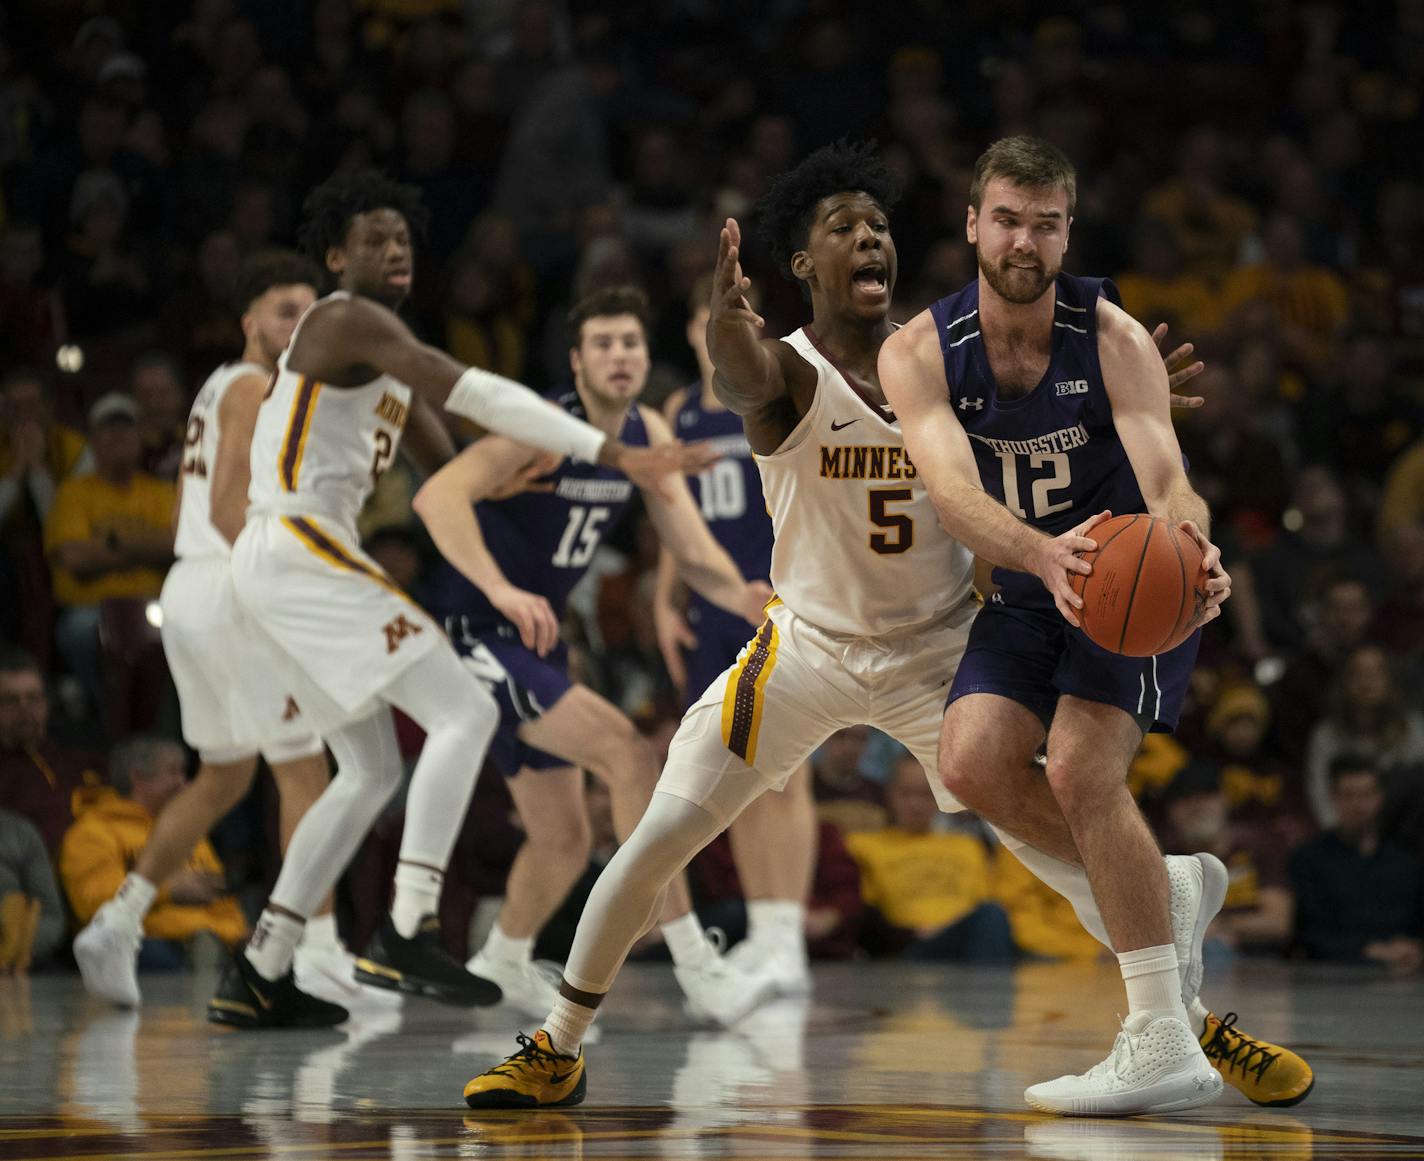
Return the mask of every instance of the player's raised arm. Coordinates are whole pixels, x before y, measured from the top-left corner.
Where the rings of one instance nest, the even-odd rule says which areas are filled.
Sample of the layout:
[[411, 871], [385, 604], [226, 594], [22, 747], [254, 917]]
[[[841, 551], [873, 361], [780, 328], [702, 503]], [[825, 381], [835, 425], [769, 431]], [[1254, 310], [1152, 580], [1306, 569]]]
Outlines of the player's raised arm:
[[473, 508], [477, 502], [490, 496], [502, 483], [536, 458], [531, 449], [502, 436], [487, 436], [468, 447], [428, 479], [413, 497], [412, 508], [421, 518], [440, 552], [464, 577], [481, 590], [493, 606], [518, 628], [523, 644], [543, 657], [557, 643], [560, 624], [546, 598], [516, 587], [506, 578], [487, 546]]
[[320, 367], [371, 366], [398, 379], [432, 404], [469, 418], [486, 429], [532, 447], [614, 467], [643, 487], [657, 487], [669, 473], [698, 470], [709, 461], [707, 451], [674, 443], [657, 448], [631, 448], [546, 401], [524, 385], [490, 372], [465, 366], [438, 349], [419, 341], [394, 311], [371, 299], [357, 295], [328, 301], [309, 314], [288, 362], [295, 371], [321, 376]]
[[936, 326], [927, 310], [884, 341], [878, 363], [881, 386], [899, 421], [907, 452], [929, 492], [944, 530], [976, 554], [1002, 567], [1039, 576], [1070, 623], [1079, 624], [1073, 611], [1083, 604], [1070, 588], [1069, 573], [1090, 573], [1091, 567], [1074, 553], [1097, 548], [1085, 535], [1098, 517], [1054, 539], [1025, 524], [983, 490], [970, 443], [950, 404]]
[[752, 284], [743, 273], [740, 262], [740, 229], [734, 218], [728, 218], [721, 232], [718, 257], [714, 273], [706, 335], [708, 352], [716, 371], [712, 386], [720, 401], [735, 414], [744, 415], [767, 405], [785, 394], [787, 386], [781, 363], [775, 352], [776, 344], [763, 338], [764, 319], [752, 309], [746, 296]]
[[[684, 479], [678, 476], [657, 493], [645, 493], [648, 513], [663, 546], [676, 562], [678, 573], [687, 585], [711, 602], [754, 623], [759, 620], [762, 608], [772, 594], [769, 586], [759, 581], [747, 582], [731, 557], [711, 533]], [[640, 407], [651, 440], [656, 444], [669, 441], [673, 438], [665, 420], [648, 407]]]
[[1099, 360], [1118, 435], [1130, 461], [1149, 512], [1180, 524], [1197, 540], [1209, 571], [1207, 613], [1202, 623], [1214, 618], [1230, 591], [1230, 578], [1220, 566], [1220, 551], [1209, 540], [1210, 514], [1205, 501], [1195, 491], [1187, 478], [1178, 441], [1170, 419], [1167, 385], [1168, 374], [1154, 340], [1138, 322], [1109, 302], [1099, 300], [1098, 309]]

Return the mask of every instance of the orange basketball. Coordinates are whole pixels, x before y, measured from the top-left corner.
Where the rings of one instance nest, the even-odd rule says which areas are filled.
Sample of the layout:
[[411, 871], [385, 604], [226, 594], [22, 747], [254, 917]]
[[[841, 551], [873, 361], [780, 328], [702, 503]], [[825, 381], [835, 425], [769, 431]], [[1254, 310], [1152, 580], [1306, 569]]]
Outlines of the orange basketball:
[[1207, 595], [1202, 553], [1193, 538], [1163, 519], [1145, 513], [1115, 516], [1093, 528], [1087, 535], [1100, 545], [1096, 552], [1082, 554], [1094, 567], [1090, 576], [1072, 575], [1072, 586], [1085, 602], [1078, 614], [1084, 633], [1097, 645], [1123, 656], [1144, 657], [1164, 653], [1181, 644], [1188, 636]]

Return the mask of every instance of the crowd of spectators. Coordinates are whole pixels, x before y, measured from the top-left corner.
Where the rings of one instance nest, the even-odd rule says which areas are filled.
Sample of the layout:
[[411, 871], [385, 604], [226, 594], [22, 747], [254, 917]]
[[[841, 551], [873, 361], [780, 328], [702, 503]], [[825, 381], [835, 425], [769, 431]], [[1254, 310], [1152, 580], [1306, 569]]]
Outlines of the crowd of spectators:
[[[834, 0], [710, 4], [540, 0], [196, 0], [157, 4], [13, 0], [0, 11], [0, 873], [0, 969], [58, 944], [55, 877], [107, 826], [114, 858], [139, 835], [170, 779], [137, 765], [169, 764], [174, 752], [133, 734], [178, 732], [150, 608], [171, 557], [169, 522], [190, 400], [210, 369], [242, 348], [230, 302], [238, 263], [257, 248], [291, 241], [305, 190], [337, 169], [378, 165], [419, 188], [431, 213], [408, 317], [417, 332], [466, 361], [551, 389], [569, 376], [561, 322], [568, 303], [601, 286], [637, 282], [653, 299], [651, 403], [697, 375], [684, 333], [688, 293], [711, 266], [721, 220], [736, 214], [772, 334], [806, 321], [800, 293], [775, 275], [753, 207], [770, 180], [808, 150], [842, 135], [874, 136], [905, 193], [892, 218], [900, 256], [895, 315], [904, 320], [976, 274], [961, 231], [973, 158], [994, 137], [1030, 131], [1057, 143], [1081, 168], [1069, 268], [1115, 277], [1131, 314], [1199, 347], [1205, 407], [1179, 417], [1179, 434], [1236, 584], [1227, 615], [1208, 633], [1181, 731], [1147, 739], [1132, 784], [1168, 850], [1213, 849], [1233, 871], [1219, 945], [1418, 968], [1424, 956], [1419, 883], [1424, 840], [1424, 182], [1418, 158], [1424, 76], [1424, 8], [1416, 3], [1186, 4], [1165, 13], [1114, 3], [852, 5]], [[831, 738], [814, 762], [822, 825], [812, 941], [824, 954], [1091, 955], [1096, 951], [1067, 913], [976, 827], [935, 820], [892, 744], [862, 728]], [[678, 702], [643, 612], [654, 556], [637, 524], [605, 550], [594, 589], [576, 601], [582, 674], [664, 739]], [[414, 469], [388, 472], [361, 523], [374, 555], [417, 597], [431, 549], [409, 511]], [[503, 836], [463, 845], [453, 878], [497, 893], [499, 853], [518, 845], [507, 802], [483, 786], [475, 806]], [[230, 869], [270, 880], [269, 800], [227, 826]], [[739, 888], [717, 844], [693, 868], [704, 905], [723, 914]], [[65, 879], [74, 918], [90, 898]]]

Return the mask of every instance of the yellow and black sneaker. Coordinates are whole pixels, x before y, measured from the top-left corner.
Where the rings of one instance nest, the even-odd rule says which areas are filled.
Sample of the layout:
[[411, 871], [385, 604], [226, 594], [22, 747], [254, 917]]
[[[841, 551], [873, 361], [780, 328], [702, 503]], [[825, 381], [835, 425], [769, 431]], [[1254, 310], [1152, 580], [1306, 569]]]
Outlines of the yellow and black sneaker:
[[206, 1011], [209, 1022], [250, 1029], [272, 1027], [331, 1028], [349, 1019], [347, 1009], [305, 993], [298, 988], [291, 968], [281, 979], [270, 981], [260, 975], [240, 950], [231, 957]]
[[398, 934], [388, 912], [363, 956], [356, 958], [354, 976], [359, 983], [429, 997], [457, 1006], [485, 1006], [499, 1003], [503, 993], [496, 983], [470, 973], [445, 947], [436, 915], [425, 916], [414, 935], [408, 939]]
[[516, 1035], [521, 1049], [500, 1064], [475, 1077], [465, 1085], [464, 1096], [468, 1107], [480, 1109], [515, 1108], [552, 1108], [572, 1106], [582, 1102], [586, 1094], [586, 1078], [582, 1050], [576, 1057], [557, 1053], [546, 1031], [539, 1029], [532, 1040], [523, 1034]]
[[1253, 1037], [1236, 1028], [1237, 1013], [1231, 1012], [1222, 1019], [1209, 1012], [1199, 1039], [1206, 1056], [1224, 1079], [1257, 1105], [1272, 1107], [1287, 1107], [1300, 1103], [1310, 1094], [1314, 1083], [1313, 1070], [1303, 1058], [1288, 1049]]

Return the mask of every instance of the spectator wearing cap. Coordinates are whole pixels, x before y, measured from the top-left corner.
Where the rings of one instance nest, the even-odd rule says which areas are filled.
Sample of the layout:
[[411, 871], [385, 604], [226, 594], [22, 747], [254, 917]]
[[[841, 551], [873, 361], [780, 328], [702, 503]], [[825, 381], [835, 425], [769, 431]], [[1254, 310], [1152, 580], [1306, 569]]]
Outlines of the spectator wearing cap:
[[142, 447], [137, 425], [138, 408], [130, 396], [112, 392], [99, 398], [89, 411], [89, 433], [94, 462], [93, 474], [68, 478], [59, 488], [45, 526], [45, 547], [53, 569], [55, 599], [61, 609], [56, 635], [57, 648], [74, 675], [80, 679], [94, 707], [104, 705], [99, 632], [101, 602], [115, 598], [156, 600], [172, 555], [172, 520], [176, 497], [173, 486], [140, 470]]
[[[1213, 702], [1205, 720], [1206, 742], [1199, 754], [1219, 770], [1220, 789], [1235, 821], [1267, 827], [1290, 846], [1314, 831], [1298, 766], [1288, 765], [1267, 742], [1272, 711], [1265, 695], [1258, 686], [1248, 682], [1224, 685]], [[1169, 797], [1173, 783], [1169, 783], [1164, 798]]]
[[1164, 795], [1165, 826], [1161, 837], [1164, 849], [1170, 853], [1210, 852], [1226, 865], [1229, 877], [1226, 899], [1209, 932], [1209, 939], [1222, 948], [1258, 951], [1283, 951], [1291, 933], [1293, 904], [1286, 869], [1288, 845], [1279, 830], [1265, 823], [1244, 823], [1228, 797], [1222, 765], [1208, 759], [1190, 762], [1169, 784]]
[[[99, 793], [81, 812], [63, 838], [59, 862], [60, 878], [78, 922], [88, 923], [102, 904], [114, 897], [148, 840], [154, 820], [167, 802], [185, 786], [186, 753], [179, 743], [155, 736], [139, 735], [114, 747], [109, 764], [113, 786]], [[140, 969], [178, 968], [183, 965], [185, 944], [201, 932], [209, 932], [231, 947], [247, 935], [246, 921], [237, 902], [226, 889], [222, 864], [208, 840], [203, 838], [191, 852], [184, 868], [159, 885], [158, 894], [143, 923], [145, 938], [139, 957]]]
[[81, 173], [73, 185], [69, 207], [70, 232], [61, 266], [61, 290], [71, 334], [77, 338], [100, 338], [121, 332], [151, 328], [156, 305], [152, 279], [129, 236], [130, 197], [121, 179], [108, 169], [94, 168]]
[[104, 766], [99, 758], [54, 741], [49, 734], [49, 706], [43, 675], [36, 658], [20, 650], [0, 647], [0, 808], [19, 814], [36, 827], [51, 858], [56, 858], [62, 837], [74, 819], [77, 808], [102, 786]]
[[1412, 854], [1381, 839], [1380, 830], [1384, 793], [1377, 766], [1364, 756], [1344, 754], [1333, 760], [1328, 775], [1335, 826], [1294, 851], [1290, 861], [1290, 875], [1296, 900], [1295, 941], [1311, 958], [1331, 961], [1379, 963], [1400, 974], [1417, 973], [1424, 964], [1424, 931], [1420, 922], [1420, 865]]

